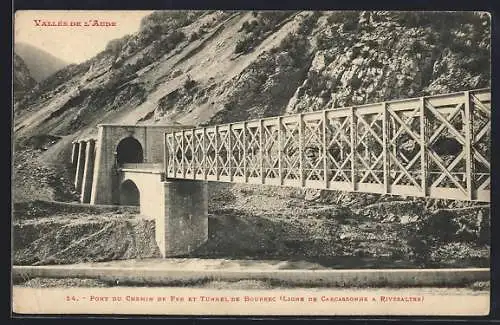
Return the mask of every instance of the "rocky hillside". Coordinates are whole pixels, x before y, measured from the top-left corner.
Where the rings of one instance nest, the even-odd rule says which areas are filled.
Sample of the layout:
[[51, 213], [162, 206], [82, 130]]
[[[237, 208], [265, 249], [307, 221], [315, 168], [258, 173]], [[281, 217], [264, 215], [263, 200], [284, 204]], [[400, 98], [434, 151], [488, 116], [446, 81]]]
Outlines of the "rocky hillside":
[[105, 50], [93, 58], [79, 65], [70, 65], [41, 83], [20, 103], [19, 108], [31, 113], [18, 119], [15, 124], [20, 134], [54, 133], [58, 135], [70, 135], [91, 129], [99, 120], [158, 123], [173, 121], [195, 125], [232, 121], [299, 111], [313, 110], [490, 86], [490, 35], [489, 16], [478, 13], [317, 12], [259, 12], [195, 11], [190, 12], [157, 12], [145, 18], [138, 33], [110, 42]]
[[34, 86], [36, 82], [31, 75], [30, 72], [22, 58], [15, 53], [13, 63], [14, 67], [13, 70], [13, 82], [14, 100], [18, 100], [22, 98], [28, 90], [29, 91]]
[[31, 74], [36, 81], [39, 82], [45, 79], [53, 74], [57, 71], [63, 68], [69, 64], [61, 59], [43, 50], [29, 44], [23, 43], [16, 43], [14, 47], [15, 53], [21, 57], [24, 61]]
[[104, 122], [150, 123], [181, 123], [189, 125], [204, 125], [298, 112], [486, 87], [490, 86], [490, 20], [487, 14], [469, 12], [457, 13], [374, 12], [246, 11], [160, 11], [145, 17], [138, 32], [110, 42], [102, 52], [82, 64], [68, 66], [38, 84], [16, 104], [15, 132], [18, 149], [28, 146], [41, 138], [53, 139], [44, 149], [42, 160], [57, 165], [69, 159], [71, 139], [81, 136], [93, 136], [96, 124]]

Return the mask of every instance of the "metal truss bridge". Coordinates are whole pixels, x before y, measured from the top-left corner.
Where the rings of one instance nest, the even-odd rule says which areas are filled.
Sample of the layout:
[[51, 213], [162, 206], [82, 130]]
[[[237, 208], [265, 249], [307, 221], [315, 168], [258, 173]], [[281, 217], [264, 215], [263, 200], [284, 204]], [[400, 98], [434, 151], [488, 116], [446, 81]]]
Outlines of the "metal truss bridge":
[[165, 174], [167, 178], [285, 186], [346, 191], [486, 202], [490, 202], [490, 181], [491, 101], [490, 89], [480, 89], [456, 93], [383, 102], [365, 105], [273, 117], [227, 124], [189, 129], [165, 134]]

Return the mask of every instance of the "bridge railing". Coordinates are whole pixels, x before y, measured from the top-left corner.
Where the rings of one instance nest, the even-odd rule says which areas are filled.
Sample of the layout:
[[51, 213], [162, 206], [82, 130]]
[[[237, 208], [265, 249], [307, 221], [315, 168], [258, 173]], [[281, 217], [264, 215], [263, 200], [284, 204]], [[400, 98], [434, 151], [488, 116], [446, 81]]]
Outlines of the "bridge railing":
[[165, 134], [165, 172], [167, 178], [174, 178], [300, 187], [465, 200], [490, 201], [490, 189], [491, 94], [489, 88], [449, 94], [415, 98], [268, 118], [185, 130]]

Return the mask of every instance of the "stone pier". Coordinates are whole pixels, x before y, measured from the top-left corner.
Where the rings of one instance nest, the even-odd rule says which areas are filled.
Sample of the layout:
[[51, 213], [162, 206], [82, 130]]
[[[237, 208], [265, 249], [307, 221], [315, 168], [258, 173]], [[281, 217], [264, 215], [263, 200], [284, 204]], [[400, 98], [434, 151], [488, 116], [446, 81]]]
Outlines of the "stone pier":
[[78, 154], [79, 150], [79, 142], [72, 141], [72, 146], [71, 161], [72, 167], [76, 167], [77, 163]]
[[94, 166], [95, 150], [95, 139], [90, 139], [86, 142], [85, 165], [84, 163], [82, 186], [80, 201], [83, 203], [90, 203], [93, 175]]
[[[139, 201], [141, 215], [155, 219], [155, 236], [156, 242], [163, 257], [169, 257], [185, 255], [202, 245], [208, 238], [208, 194], [206, 181], [164, 180], [161, 171], [150, 169], [125, 168], [121, 170], [118, 180], [121, 196], [119, 204]], [[129, 190], [136, 187], [136, 192]], [[127, 186], [127, 192], [124, 191]], [[135, 199], [131, 198], [136, 195]]]
[[84, 167], [85, 163], [85, 158], [86, 142], [82, 140], [80, 141], [79, 142], [79, 146], [76, 170], [75, 177], [75, 189], [80, 192], [83, 178]]
[[156, 241], [161, 253], [163, 257], [183, 255], [188, 254], [200, 246], [208, 240], [208, 200], [207, 181], [168, 180], [163, 182], [164, 188], [164, 214], [156, 216]]

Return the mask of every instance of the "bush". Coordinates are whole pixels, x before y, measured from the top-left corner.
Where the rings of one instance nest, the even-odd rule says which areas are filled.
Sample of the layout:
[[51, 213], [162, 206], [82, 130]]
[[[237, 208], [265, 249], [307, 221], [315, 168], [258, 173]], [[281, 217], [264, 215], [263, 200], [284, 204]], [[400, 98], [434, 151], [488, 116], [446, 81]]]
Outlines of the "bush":
[[181, 31], [175, 31], [167, 35], [167, 37], [163, 38], [160, 42], [161, 46], [168, 48], [170, 50], [174, 48], [182, 41], [186, 38], [185, 34]]
[[127, 71], [129, 68], [131, 72], [135, 72], [149, 65], [154, 62], [154, 59], [153, 58], [149, 56], [143, 55], [142, 57], [137, 60], [135, 64], [131, 66], [129, 65], [127, 65]]
[[253, 49], [252, 45], [255, 43], [255, 40], [251, 35], [239, 40], [236, 44], [234, 52], [235, 54], [239, 53], [243, 53], [243, 54], [251, 52], [252, 48]]
[[298, 32], [305, 35], [309, 34], [313, 29], [321, 14], [319, 11], [315, 11], [310, 15], [304, 19], [299, 28]]
[[345, 31], [353, 31], [357, 30], [358, 26], [358, 22], [357, 20], [353, 20], [349, 21], [349, 20], [345, 22], [343, 26], [344, 26], [343, 29]]
[[243, 31], [248, 34], [245, 38], [238, 41], [235, 47], [234, 53], [248, 53], [264, 39], [266, 33], [275, 29], [279, 23], [293, 14], [293, 12], [287, 11], [270, 11], [268, 12], [262, 12], [254, 16], [257, 18], [249, 22], [243, 23], [239, 31]]
[[190, 37], [189, 40], [191, 42], [192, 42], [199, 39], [200, 37], [200, 36], [197, 32], [193, 32]]
[[376, 40], [370, 39], [366, 41], [366, 45], [370, 48], [377, 48], [379, 47], [379, 43]]
[[104, 51], [112, 54], [118, 54], [116, 53], [120, 52], [123, 47], [127, 42], [130, 39], [131, 35], [126, 35], [124, 37], [112, 40], [108, 42]]
[[394, 14], [394, 19], [399, 25], [407, 27], [420, 27], [433, 26], [438, 30], [448, 30], [462, 26], [465, 21], [469, 22], [475, 26], [480, 28], [485, 21], [489, 22], [489, 20], [473, 12], [399, 12]]
[[151, 50], [152, 62], [158, 58], [174, 49], [178, 44], [186, 38], [186, 36], [183, 32], [179, 31], [175, 31], [160, 39], [153, 42], [152, 51]]
[[244, 22], [239, 30], [239, 32], [243, 31], [248, 33], [255, 32], [259, 32], [259, 23], [257, 20], [253, 20], [250, 22], [246, 21]]
[[350, 85], [352, 89], [358, 89], [360, 88], [362, 84], [362, 80], [356, 76], [353, 76], [351, 80], [350, 81]]
[[196, 86], [197, 82], [189, 77], [187, 77], [189, 78], [185, 81], [183, 86], [185, 90], [189, 90]]
[[293, 61], [293, 65], [296, 67], [302, 67], [305, 59], [307, 58], [307, 54], [309, 43], [306, 37], [302, 35], [292, 34], [288, 34], [281, 42], [279, 46], [281, 50], [284, 50], [288, 52]]
[[467, 46], [464, 42], [457, 40], [452, 40], [452, 41], [449, 45], [449, 47], [453, 52], [463, 54], [471, 53], [473, 50], [471, 47]]
[[369, 62], [369, 67], [380, 69], [384, 68], [384, 64], [381, 62], [375, 59]]
[[247, 29], [249, 25], [248, 21], [245, 21], [242, 25], [238, 31], [239, 32], [247, 30]]
[[473, 58], [462, 63], [460, 66], [463, 69], [470, 72], [472, 74], [477, 74], [488, 73], [488, 72], [490, 68], [490, 62], [489, 58], [483, 58], [479, 57], [481, 58]]
[[114, 61], [111, 65], [112, 69], [118, 69], [122, 67], [123, 65], [123, 61], [121, 60], [116, 60], [118, 61]]
[[328, 24], [344, 24], [345, 31], [346, 30], [351, 30], [356, 28], [358, 24], [359, 18], [359, 12], [355, 11], [343, 11], [339, 12], [335, 12], [330, 15], [327, 19]]
[[333, 46], [333, 39], [325, 34], [326, 33], [322, 33], [317, 36], [316, 42], [318, 50], [323, 50], [334, 47]]
[[275, 25], [281, 21], [285, 20], [293, 14], [296, 13], [293, 11], [264, 11], [260, 13], [260, 17], [264, 25], [266, 25], [270, 26]]
[[452, 241], [455, 237], [455, 235], [459, 228], [457, 224], [454, 220], [454, 216], [451, 212], [444, 210], [438, 211], [434, 213], [427, 216], [417, 229], [417, 234], [426, 239], [430, 242], [439, 243], [446, 243]]
[[410, 234], [407, 242], [409, 246], [412, 250], [415, 261], [424, 264], [429, 260], [430, 256], [430, 250], [429, 243], [425, 241], [425, 240], [414, 234]]
[[396, 21], [401, 25], [403, 25], [407, 27], [416, 27], [429, 25], [432, 22], [433, 18], [432, 19], [433, 13], [415, 12], [401, 12], [396, 15]]
[[200, 16], [206, 12], [202, 11], [175, 10], [170, 10], [166, 11], [156, 11], [145, 17], [141, 20], [140, 27], [140, 33], [144, 34], [148, 34], [156, 31], [162, 33], [160, 34], [165, 34], [172, 30], [176, 30], [180, 28], [190, 24]]

